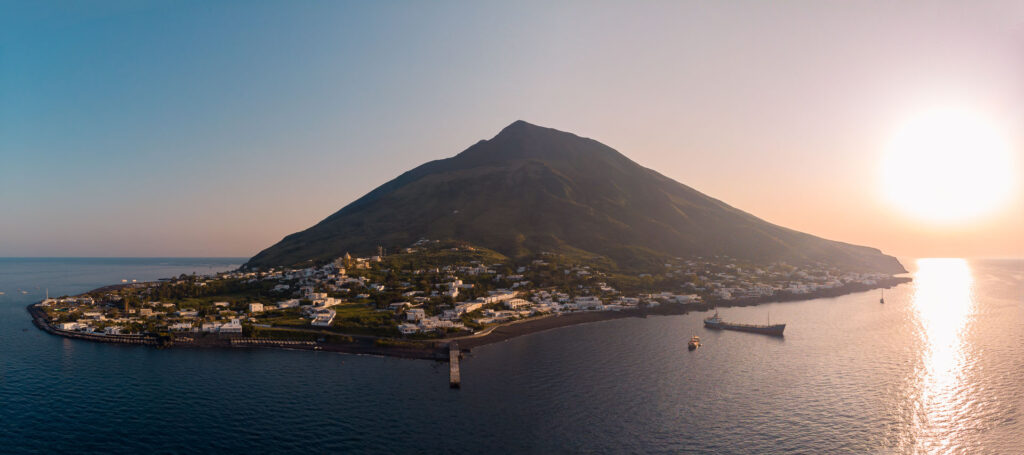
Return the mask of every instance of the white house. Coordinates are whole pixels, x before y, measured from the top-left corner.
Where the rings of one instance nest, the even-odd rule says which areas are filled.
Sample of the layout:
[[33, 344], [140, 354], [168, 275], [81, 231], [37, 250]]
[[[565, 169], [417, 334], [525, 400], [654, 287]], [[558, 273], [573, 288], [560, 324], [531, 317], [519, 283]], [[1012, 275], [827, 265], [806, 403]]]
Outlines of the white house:
[[483, 307], [484, 303], [475, 299], [474, 301], [464, 303], [456, 305], [455, 309], [460, 315], [474, 311]]
[[419, 331], [419, 327], [416, 325], [407, 323], [403, 323], [398, 326], [398, 330], [404, 335], [414, 334]]
[[264, 305], [261, 303], [250, 303], [248, 306], [249, 313], [259, 313], [264, 311]]
[[341, 299], [331, 297], [325, 298], [327, 299], [318, 300], [314, 302], [317, 307], [327, 308], [344, 303]]
[[436, 317], [431, 317], [429, 318], [425, 318], [421, 320], [419, 325], [421, 329], [425, 331], [429, 330], [433, 330], [439, 328], [450, 328], [455, 327], [455, 323], [449, 320], [441, 320]]
[[185, 322], [180, 322], [169, 325], [169, 329], [173, 331], [187, 331], [192, 330], [193, 327], [191, 323]]
[[579, 296], [574, 299], [574, 302], [579, 309], [603, 310], [603, 303], [598, 297], [594, 296]]
[[406, 319], [409, 321], [419, 321], [424, 319], [426, 315], [424, 310], [420, 308], [413, 308], [406, 311]]
[[482, 297], [483, 302], [487, 304], [501, 302], [509, 300], [514, 298], [518, 295], [515, 291], [507, 290], [499, 290], [495, 291], [490, 291], [488, 296]]
[[327, 309], [317, 312], [311, 324], [315, 326], [330, 326], [335, 318], [336, 314], [335, 310]]
[[242, 327], [239, 319], [231, 319], [230, 322], [224, 324], [219, 327], [219, 333], [233, 333], [242, 334]]
[[506, 308], [514, 310], [527, 307], [532, 304], [526, 300], [519, 298], [514, 298], [505, 301]]

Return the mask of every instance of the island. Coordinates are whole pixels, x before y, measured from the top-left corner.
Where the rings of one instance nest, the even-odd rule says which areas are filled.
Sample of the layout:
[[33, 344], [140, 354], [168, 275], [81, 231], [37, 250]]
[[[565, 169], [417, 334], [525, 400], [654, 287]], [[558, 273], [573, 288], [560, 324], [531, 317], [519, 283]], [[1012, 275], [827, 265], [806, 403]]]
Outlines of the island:
[[363, 257], [346, 256], [301, 267], [287, 267], [252, 270], [240, 269], [207, 276], [183, 275], [152, 282], [115, 284], [78, 295], [49, 298], [28, 307], [36, 325], [52, 334], [93, 341], [138, 344], [158, 347], [285, 348], [382, 355], [447, 361], [453, 341], [464, 350], [527, 333], [569, 325], [616, 318], [676, 314], [713, 308], [826, 297], [897, 285], [911, 279], [890, 274], [847, 271], [826, 264], [798, 266], [780, 262], [760, 265], [728, 256], [672, 258], [648, 272], [631, 274], [618, 270], [603, 257], [542, 252], [518, 261], [492, 250], [463, 242], [422, 239], [396, 252]]
[[269, 347], [386, 355], [454, 361], [461, 351], [530, 332], [605, 319], [684, 313], [718, 307], [835, 296], [908, 282], [900, 261], [874, 248], [825, 239], [769, 223], [642, 166], [599, 141], [517, 120], [489, 140], [481, 140], [455, 156], [422, 164], [381, 185], [307, 229], [291, 234], [258, 253], [237, 270], [210, 276], [183, 275], [149, 283], [124, 283], [77, 295], [47, 299], [29, 307], [36, 325], [52, 334], [82, 339], [170, 347]]

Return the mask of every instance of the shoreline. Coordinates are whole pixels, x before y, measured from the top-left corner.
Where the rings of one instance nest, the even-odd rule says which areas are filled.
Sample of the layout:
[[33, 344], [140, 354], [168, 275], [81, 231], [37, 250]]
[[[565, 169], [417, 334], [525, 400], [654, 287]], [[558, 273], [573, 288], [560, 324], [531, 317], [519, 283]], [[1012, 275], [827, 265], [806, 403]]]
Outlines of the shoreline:
[[[449, 362], [448, 345], [456, 341], [463, 352], [470, 352], [474, 348], [507, 340], [520, 336], [580, 324], [633, 317], [679, 315], [708, 310], [718, 307], [743, 307], [763, 304], [811, 300], [836, 297], [879, 289], [887, 289], [912, 281], [911, 277], [893, 277], [873, 285], [853, 284], [806, 294], [786, 294], [736, 300], [721, 300], [695, 304], [681, 304], [669, 303], [650, 308], [627, 309], [619, 311], [584, 311], [549, 315], [515, 321], [491, 327], [480, 333], [458, 337], [420, 340], [336, 334], [351, 338], [350, 342], [329, 342], [321, 337], [316, 341], [241, 337], [191, 332], [186, 332], [177, 337], [167, 338], [150, 335], [104, 335], [60, 330], [50, 324], [36, 302], [26, 307], [36, 327], [52, 335], [96, 342], [142, 345], [163, 348], [285, 349], [333, 352], [358, 355], [370, 355]], [[100, 287], [89, 293], [122, 285]]]
[[521, 320], [493, 327], [488, 333], [471, 335], [452, 339], [459, 342], [465, 352], [473, 348], [504, 341], [520, 336], [574, 325], [632, 317], [643, 318], [650, 316], [661, 316], [680, 315], [696, 312], [708, 311], [717, 307], [725, 308], [755, 306], [768, 303], [784, 303], [837, 297], [880, 289], [889, 289], [913, 280], [908, 277], [894, 277], [874, 285], [849, 285], [808, 294], [775, 296], [737, 300], [722, 300], [693, 305], [665, 304], [652, 308], [616, 311], [586, 311]]

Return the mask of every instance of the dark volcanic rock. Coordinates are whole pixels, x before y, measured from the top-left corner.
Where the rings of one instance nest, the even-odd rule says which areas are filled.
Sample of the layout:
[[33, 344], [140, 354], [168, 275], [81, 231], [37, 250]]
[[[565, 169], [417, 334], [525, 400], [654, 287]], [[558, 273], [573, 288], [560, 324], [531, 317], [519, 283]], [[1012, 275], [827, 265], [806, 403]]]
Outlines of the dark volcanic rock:
[[568, 251], [605, 256], [624, 269], [653, 267], [665, 256], [722, 255], [762, 262], [785, 261], [794, 264], [821, 262], [852, 270], [898, 273], [905, 271], [896, 259], [876, 249], [832, 241], [771, 224], [633, 162], [615, 150], [596, 141], [517, 120], [490, 140], [481, 141], [454, 157], [428, 162], [381, 186], [305, 231], [292, 234], [249, 260], [247, 267], [293, 265], [345, 255], [372, 253], [378, 245], [403, 248], [420, 238], [467, 241], [516, 258], [542, 251]]

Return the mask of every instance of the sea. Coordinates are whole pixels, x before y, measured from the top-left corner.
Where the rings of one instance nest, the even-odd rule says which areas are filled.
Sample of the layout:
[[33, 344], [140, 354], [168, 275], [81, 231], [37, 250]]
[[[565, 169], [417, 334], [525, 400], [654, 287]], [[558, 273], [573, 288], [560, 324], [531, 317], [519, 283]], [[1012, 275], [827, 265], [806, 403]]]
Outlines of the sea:
[[[0, 259], [0, 399], [0, 453], [511, 453], [886, 454], [891, 453], [1024, 454], [1024, 260], [903, 259], [915, 281], [884, 291], [873, 291], [831, 298], [719, 310], [726, 321], [787, 323], [785, 338], [701, 328], [706, 313], [619, 319], [549, 330], [474, 349], [462, 362], [462, 389], [449, 389], [446, 363], [321, 352], [260, 349], [166, 349], [87, 342], [48, 335], [32, 325], [25, 306], [44, 297], [79, 293], [108, 284], [233, 269], [244, 260], [236, 258]], [[704, 340], [700, 349], [688, 352], [686, 342], [695, 333]]]

